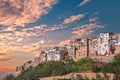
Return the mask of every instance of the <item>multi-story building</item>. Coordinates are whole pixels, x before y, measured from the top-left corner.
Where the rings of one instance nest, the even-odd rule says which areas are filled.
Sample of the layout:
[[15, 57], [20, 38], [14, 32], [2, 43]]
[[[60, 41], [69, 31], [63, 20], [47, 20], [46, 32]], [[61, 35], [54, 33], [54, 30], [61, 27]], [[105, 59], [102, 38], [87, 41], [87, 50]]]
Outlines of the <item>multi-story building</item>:
[[83, 57], [82, 54], [83, 50], [82, 46], [83, 48], [83, 42], [82, 44], [81, 39], [76, 39], [76, 60], [78, 60]]
[[84, 39], [79, 40], [79, 43], [77, 40], [77, 47], [76, 45], [77, 50], [74, 52], [77, 52], [73, 54], [76, 54], [76, 58], [78, 58], [90, 56], [94, 56], [99, 55], [97, 56], [102, 55], [108, 55], [116, 53], [119, 53], [120, 51], [120, 33], [112, 34], [114, 33], [99, 33], [101, 34], [97, 37], [95, 37]]
[[82, 40], [81, 43], [82, 41], [83, 53], [84, 57], [88, 57], [89, 55], [89, 39], [88, 38], [86, 39], [82, 39]]
[[63, 60], [65, 55], [67, 52], [65, 48], [66, 47], [54, 47], [54, 48], [43, 51], [45, 52], [40, 55], [41, 57], [42, 62], [50, 61], [54, 61]]
[[117, 44], [119, 47], [120, 43], [120, 33], [116, 33], [111, 36], [111, 37], [117, 47]]
[[47, 53], [44, 51], [42, 51], [39, 56], [41, 57], [41, 62], [46, 62], [47, 60]]
[[98, 55], [98, 38], [96, 37], [92, 37], [94, 38], [89, 38], [89, 54], [90, 56], [94, 56]]
[[76, 60], [78, 60], [81, 58], [84, 58], [88, 56], [89, 56], [89, 39], [88, 38], [86, 39], [77, 39], [76, 42], [76, 58], [75, 56]]
[[[97, 37], [84, 39], [77, 39], [73, 41], [69, 42], [71, 43], [69, 44], [64, 47], [55, 47], [51, 49], [47, 49], [47, 50], [41, 52], [40, 55], [32, 60], [29, 61], [25, 63], [24, 64], [17, 67], [16, 70], [18, 73], [18, 74], [27, 69], [31, 66], [33, 66], [33, 67], [37, 65], [42, 62], [53, 61], [57, 61], [65, 59], [66, 54], [68, 54], [70, 58], [74, 60], [78, 60], [82, 58], [94, 56], [105, 55], [109, 55], [117, 53], [120, 53], [120, 33], [114, 33], [116, 34], [110, 33], [99, 33], [101, 34]], [[108, 60], [109, 59], [105, 60], [108, 61]]]
[[76, 57], [76, 44], [68, 44], [70, 45], [66, 45], [66, 47], [68, 51], [68, 53], [71, 59], [75, 59]]
[[114, 34], [112, 33], [100, 33], [100, 35], [98, 39], [98, 55], [110, 55], [110, 50], [111, 42], [110, 44], [111, 36]]
[[112, 35], [111, 38], [111, 43], [113, 48], [110, 50], [115, 52], [112, 53], [120, 53], [120, 33], [116, 33]]

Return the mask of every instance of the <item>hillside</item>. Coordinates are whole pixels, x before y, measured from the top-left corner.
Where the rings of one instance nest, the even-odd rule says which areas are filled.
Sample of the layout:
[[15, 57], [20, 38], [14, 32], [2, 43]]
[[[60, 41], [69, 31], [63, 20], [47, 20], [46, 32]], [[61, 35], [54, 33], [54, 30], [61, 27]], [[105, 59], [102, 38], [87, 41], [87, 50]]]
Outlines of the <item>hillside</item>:
[[[73, 60], [69, 59], [62, 61], [53, 61], [41, 63], [37, 66], [35, 67], [31, 67], [24, 71], [14, 79], [19, 80], [38, 80], [39, 78], [56, 76], [60, 76], [71, 73], [79, 73], [88, 72], [88, 71], [92, 73], [94, 72], [95, 73], [104, 73], [105, 75], [106, 76], [107, 76], [107, 78], [110, 76], [106, 75], [106, 73], [111, 73], [115, 75], [114, 78], [115, 80], [119, 78], [120, 76], [120, 55], [119, 53], [116, 57], [115, 55], [113, 62], [109, 63], [101, 62], [95, 62], [90, 58], [86, 58], [78, 60], [80, 61], [74, 62]], [[106, 77], [101, 77], [100, 75], [97, 75], [96, 78], [102, 78], [99, 80], [107, 80], [105, 79]], [[13, 79], [4, 79], [7, 80], [11, 80]], [[66, 80], [70, 80], [72, 79], [68, 79]], [[7, 77], [9, 78], [9, 76]], [[80, 77], [79, 75], [78, 77]], [[108, 80], [110, 80], [109, 78]]]
[[3, 80], [4, 77], [10, 74], [14, 74], [16, 72], [8, 71], [0, 71], [0, 80]]
[[[96, 78], [96, 76], [97, 74], [93, 72], [83, 72], [81, 73], [72, 73], [60, 76], [56, 76], [48, 77], [40, 78], [40, 80], [48, 80], [61, 79], [68, 79], [72, 77], [72, 76], [77, 77], [77, 75], [81, 75], [83, 78], [87, 77], [91, 80], [92, 78]], [[108, 75], [110, 80], [113, 80], [114, 75], [110, 73], [106, 74]], [[104, 74], [103, 73], [99, 73], [99, 75], [104, 76]]]

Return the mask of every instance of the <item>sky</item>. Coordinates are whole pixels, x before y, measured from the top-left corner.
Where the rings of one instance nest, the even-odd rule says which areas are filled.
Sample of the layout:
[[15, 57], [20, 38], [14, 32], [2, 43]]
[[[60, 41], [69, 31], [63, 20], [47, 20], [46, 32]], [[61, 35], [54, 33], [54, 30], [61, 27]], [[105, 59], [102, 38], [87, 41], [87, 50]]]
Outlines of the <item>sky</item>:
[[41, 51], [50, 47], [56, 46], [60, 46], [65, 44], [72, 40], [80, 38], [85, 38], [99, 35], [99, 33], [106, 32], [114, 32], [112, 33], [120, 32], [120, 0], [0, 0], [0, 68], [5, 67], [14, 67], [24, 63], [25, 62], [39, 55], [40, 51]]

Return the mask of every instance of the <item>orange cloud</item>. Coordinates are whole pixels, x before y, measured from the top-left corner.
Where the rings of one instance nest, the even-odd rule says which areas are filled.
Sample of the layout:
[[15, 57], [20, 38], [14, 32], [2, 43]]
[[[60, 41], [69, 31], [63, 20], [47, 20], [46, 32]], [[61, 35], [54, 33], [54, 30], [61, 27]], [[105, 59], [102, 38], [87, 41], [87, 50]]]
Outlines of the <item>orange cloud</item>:
[[63, 23], [64, 24], [69, 24], [80, 19], [84, 17], [84, 14], [80, 14], [71, 16], [70, 17], [65, 19]]
[[53, 5], [58, 1], [56, 0], [0, 0], [0, 25], [7, 26], [15, 25], [18, 26], [24, 26], [26, 24], [35, 22], [37, 19], [41, 18], [42, 15], [43, 17], [43, 15], [48, 13], [48, 10], [52, 8], [52, 4]]
[[0, 55], [5, 55], [5, 53], [0, 53]]
[[4, 53], [0, 53], [0, 62], [8, 61], [12, 59], [9, 55]]
[[0, 66], [0, 71], [15, 71], [16, 70], [16, 66]]
[[81, 6], [82, 6], [90, 1], [91, 0], [84, 0], [78, 5]]
[[66, 40], [62, 41], [58, 44], [61, 46], [67, 45], [71, 43], [69, 42], [72, 40]]
[[11, 51], [20, 52], [18, 51], [26, 53], [30, 53], [34, 55], [41, 53], [39, 52], [47, 48], [51, 47], [51, 45], [47, 45], [46, 42], [46, 40], [37, 40], [39, 41], [28, 43], [30, 44], [19, 45], [15, 44], [17, 45], [9, 45], [6, 43], [4, 43], [0, 42], [0, 46], [3, 46], [1, 47], [0, 48], [0, 57], [1, 55], [0, 59], [3, 60], [3, 58], [8, 59], [9, 59], [10, 56], [3, 53], [13, 52]]
[[95, 31], [92, 29], [97, 29], [105, 27], [103, 26], [102, 26], [97, 23], [88, 23], [90, 24], [86, 24], [79, 27], [81, 28], [77, 28], [73, 29], [72, 35], [73, 34], [74, 35], [73, 38], [78, 37], [80, 38], [91, 34]]
[[36, 38], [40, 38], [38, 39], [41, 40], [43, 39], [39, 39], [42, 37], [47, 37], [46, 32], [52, 31], [64, 28], [66, 28], [61, 26], [63, 25], [54, 25], [50, 27], [49, 28], [46, 24], [42, 24], [42, 25], [30, 27], [30, 28], [23, 27], [19, 27], [19, 31], [18, 29], [17, 31], [18, 27], [13, 26], [15, 27], [11, 27], [3, 28], [0, 32], [0, 40], [1, 42], [0, 43], [5, 45], [5, 46], [9, 45], [7, 46], [16, 45], [22, 45], [29, 44], [29, 42], [30, 40], [32, 44], [32, 42], [38, 42], [38, 40], [36, 41]]

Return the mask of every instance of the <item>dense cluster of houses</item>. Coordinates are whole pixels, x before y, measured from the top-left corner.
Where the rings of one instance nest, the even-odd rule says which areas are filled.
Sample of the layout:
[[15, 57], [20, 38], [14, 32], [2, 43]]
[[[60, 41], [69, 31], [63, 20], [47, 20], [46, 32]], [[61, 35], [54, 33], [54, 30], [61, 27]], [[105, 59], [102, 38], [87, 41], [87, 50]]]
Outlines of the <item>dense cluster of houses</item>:
[[82, 58], [94, 56], [107, 56], [118, 53], [120, 52], [120, 33], [114, 33], [116, 34], [110, 33], [100, 33], [100, 35], [99, 36], [90, 38], [82, 39], [71, 40], [69, 44], [64, 46], [65, 47], [55, 47], [51, 49], [47, 49], [47, 50], [41, 52], [39, 56], [35, 58], [34, 59], [27, 62], [22, 65], [17, 67], [17, 72], [20, 73], [25, 70], [31, 66], [35, 66], [42, 62], [53, 61], [55, 61], [64, 60], [66, 56], [70, 56], [68, 57], [74, 60], [78, 60]]
[[43, 51], [38, 55], [40, 56], [38, 56], [32, 60], [29, 61], [25, 63], [24, 64], [17, 67], [16, 66], [16, 70], [17, 74], [18, 74], [26, 70], [31, 66], [34, 67], [40, 63], [50, 61], [57, 61], [62, 60], [66, 57], [64, 56], [67, 55], [67, 49], [64, 47], [53, 47], [55, 48], [48, 49], [44, 51]]
[[89, 57], [94, 56], [108, 56], [113, 54], [118, 53], [120, 52], [120, 33], [114, 33], [116, 34], [110, 33], [100, 33], [100, 35], [96, 37], [94, 37], [83, 39], [77, 39], [73, 41], [71, 41], [69, 45], [66, 45], [66, 47], [68, 51], [68, 52], [70, 55], [72, 59], [77, 60], [81, 58]]

